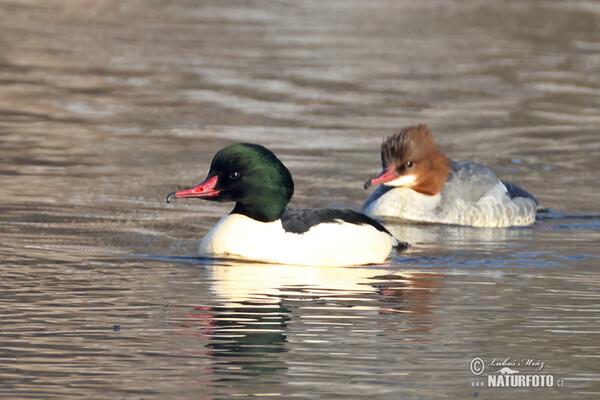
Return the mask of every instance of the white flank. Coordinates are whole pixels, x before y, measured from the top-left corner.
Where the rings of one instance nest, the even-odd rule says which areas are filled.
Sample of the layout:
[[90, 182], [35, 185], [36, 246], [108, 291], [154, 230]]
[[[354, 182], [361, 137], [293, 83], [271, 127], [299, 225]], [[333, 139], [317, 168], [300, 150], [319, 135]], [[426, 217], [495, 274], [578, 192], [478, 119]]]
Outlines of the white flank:
[[212, 256], [237, 256], [255, 260], [298, 265], [345, 266], [384, 262], [388, 256], [396, 240], [388, 234], [380, 231], [369, 225], [358, 225], [344, 222], [319, 224], [302, 234], [289, 233], [284, 230], [280, 220], [268, 223], [259, 222], [241, 214], [231, 214], [221, 219], [201, 241], [199, 250], [201, 254]]

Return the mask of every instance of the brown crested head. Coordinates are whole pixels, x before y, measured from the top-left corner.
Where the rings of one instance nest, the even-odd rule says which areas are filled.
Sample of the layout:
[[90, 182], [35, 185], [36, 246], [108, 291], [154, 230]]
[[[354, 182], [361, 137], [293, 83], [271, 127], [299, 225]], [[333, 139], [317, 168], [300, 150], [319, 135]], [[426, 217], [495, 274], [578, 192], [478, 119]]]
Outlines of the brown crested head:
[[440, 192], [450, 172], [450, 160], [438, 149], [433, 140], [432, 133], [425, 124], [404, 127], [384, 140], [381, 146], [381, 157], [384, 170], [389, 169], [393, 166], [394, 174], [397, 178], [407, 177], [403, 180], [391, 180], [389, 184], [394, 186], [394, 181], [400, 186], [408, 187], [423, 194], [434, 195]]

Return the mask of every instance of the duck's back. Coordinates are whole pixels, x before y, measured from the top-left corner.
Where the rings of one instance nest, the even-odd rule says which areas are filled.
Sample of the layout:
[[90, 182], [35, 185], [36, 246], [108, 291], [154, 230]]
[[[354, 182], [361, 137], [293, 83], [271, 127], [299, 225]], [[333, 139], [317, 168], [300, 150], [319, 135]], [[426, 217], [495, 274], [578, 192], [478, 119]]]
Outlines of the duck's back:
[[482, 165], [471, 162], [453, 162], [451, 173], [442, 191], [438, 212], [450, 223], [486, 227], [499, 227], [528, 225], [534, 222], [538, 202], [533, 196], [519, 186], [499, 180], [491, 170]]

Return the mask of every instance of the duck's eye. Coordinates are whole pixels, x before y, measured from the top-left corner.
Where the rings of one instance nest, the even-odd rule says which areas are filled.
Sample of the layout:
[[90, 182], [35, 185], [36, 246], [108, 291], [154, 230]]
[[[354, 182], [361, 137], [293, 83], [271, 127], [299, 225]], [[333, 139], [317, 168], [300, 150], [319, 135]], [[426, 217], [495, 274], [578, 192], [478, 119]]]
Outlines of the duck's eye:
[[240, 173], [236, 171], [229, 173], [229, 178], [233, 180], [236, 180], [240, 178]]
[[412, 161], [408, 161], [406, 164], [406, 165], [407, 168], [411, 168], [413, 166], [413, 162]]

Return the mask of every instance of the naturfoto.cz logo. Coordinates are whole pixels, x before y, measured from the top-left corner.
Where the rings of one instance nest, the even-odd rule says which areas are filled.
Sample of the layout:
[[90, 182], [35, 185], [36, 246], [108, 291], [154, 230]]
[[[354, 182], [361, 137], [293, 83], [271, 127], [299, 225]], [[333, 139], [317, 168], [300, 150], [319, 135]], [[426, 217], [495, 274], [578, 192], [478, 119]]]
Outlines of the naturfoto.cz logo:
[[[560, 387], [564, 386], [564, 379], [555, 379], [554, 375], [546, 374], [541, 372], [545, 365], [543, 361], [530, 358], [516, 359], [509, 357], [502, 359], [493, 359], [487, 363], [480, 357], [474, 357], [470, 363], [470, 371], [475, 375], [486, 379], [471, 381], [471, 386], [480, 387], [550, 387], [556, 386]], [[486, 366], [489, 371], [486, 377], [481, 375], [486, 371]]]

